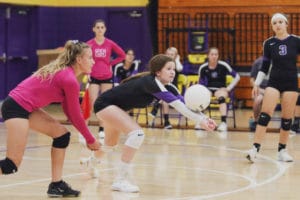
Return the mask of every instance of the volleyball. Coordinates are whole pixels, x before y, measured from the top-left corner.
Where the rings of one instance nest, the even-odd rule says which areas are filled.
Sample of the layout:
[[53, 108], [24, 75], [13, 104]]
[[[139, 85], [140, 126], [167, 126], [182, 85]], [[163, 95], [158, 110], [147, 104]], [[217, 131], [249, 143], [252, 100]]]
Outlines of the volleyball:
[[191, 86], [185, 91], [184, 98], [185, 103], [188, 108], [195, 112], [199, 112], [205, 110], [208, 106], [210, 103], [211, 97], [211, 93], [205, 86], [198, 84], [196, 84]]

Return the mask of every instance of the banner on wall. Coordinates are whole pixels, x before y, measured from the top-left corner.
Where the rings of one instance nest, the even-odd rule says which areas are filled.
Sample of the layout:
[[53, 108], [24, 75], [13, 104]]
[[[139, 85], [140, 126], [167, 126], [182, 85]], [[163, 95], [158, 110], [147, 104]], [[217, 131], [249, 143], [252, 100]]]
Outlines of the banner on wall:
[[144, 7], [148, 4], [148, 0], [97, 0], [46, 0], [48, 1], [42, 0], [0, 0], [0, 3], [8, 3], [15, 4], [28, 5], [49, 6], [54, 6], [61, 7], [59, 6], [77, 7], [75, 6], [82, 7], [98, 6], [105, 7]]

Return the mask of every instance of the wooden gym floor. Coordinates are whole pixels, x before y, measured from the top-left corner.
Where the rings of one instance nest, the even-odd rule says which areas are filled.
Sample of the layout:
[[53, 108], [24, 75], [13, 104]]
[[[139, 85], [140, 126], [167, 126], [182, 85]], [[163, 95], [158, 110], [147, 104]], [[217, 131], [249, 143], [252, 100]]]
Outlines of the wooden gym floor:
[[[99, 178], [93, 179], [89, 176], [87, 167], [79, 164], [79, 158], [82, 153], [82, 148], [77, 141], [77, 132], [71, 125], [67, 125], [72, 132], [72, 140], [67, 152], [64, 168], [64, 179], [75, 188], [82, 191], [81, 197], [68, 199], [101, 200], [129, 200], [133, 199], [144, 200], [196, 200], [200, 199], [233, 200], [249, 199], [262, 200], [268, 199], [277, 200], [286, 199], [295, 200], [300, 198], [300, 145], [300, 135], [291, 137], [288, 147], [289, 152], [295, 158], [293, 163], [284, 163], [276, 161], [278, 137], [278, 133], [268, 133], [262, 145], [261, 153], [256, 163], [250, 164], [245, 158], [245, 151], [251, 148], [253, 133], [244, 131], [230, 131], [226, 134], [215, 132], [210, 133], [188, 129], [176, 129], [168, 130], [153, 128], [144, 128], [146, 135], [145, 141], [134, 159], [131, 178], [141, 189], [140, 193], [132, 194], [111, 191], [110, 187], [114, 176], [114, 166], [118, 162], [125, 137], [120, 138], [120, 144], [116, 151], [106, 156], [100, 168], [101, 173]], [[50, 180], [50, 155], [51, 139], [43, 135], [31, 132], [23, 162], [17, 174], [6, 176], [0, 176], [0, 200], [10, 199], [35, 200], [47, 199], [46, 191]], [[4, 125], [0, 122], [0, 158], [5, 157], [5, 148], [6, 134]], [[251, 116], [251, 111], [244, 111], [243, 116]], [[97, 126], [90, 126], [91, 130], [96, 134]], [[247, 125], [249, 119], [245, 117], [246, 122], [238, 122]], [[52, 115], [58, 115], [54, 111]], [[244, 118], [237, 118], [241, 121]]]

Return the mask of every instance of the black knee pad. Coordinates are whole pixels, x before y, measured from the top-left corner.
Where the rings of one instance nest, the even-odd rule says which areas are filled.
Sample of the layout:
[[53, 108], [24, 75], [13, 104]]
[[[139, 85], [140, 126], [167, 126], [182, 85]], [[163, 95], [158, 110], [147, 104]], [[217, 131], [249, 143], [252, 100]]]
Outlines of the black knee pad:
[[56, 148], [65, 148], [69, 145], [70, 139], [70, 132], [67, 132], [67, 133], [57, 138], [54, 138], [53, 141], [52, 146]]
[[218, 103], [221, 104], [226, 102], [226, 99], [222, 96], [218, 98]]
[[271, 118], [270, 115], [264, 112], [263, 112], [261, 113], [260, 114], [258, 120], [258, 124], [262, 126], [267, 126]]
[[5, 159], [0, 161], [0, 166], [2, 173], [6, 175], [8, 174], [12, 174], [17, 172], [18, 171], [17, 167], [13, 161], [6, 157]]
[[290, 130], [291, 129], [292, 119], [289, 119], [281, 118], [281, 128], [286, 131]]

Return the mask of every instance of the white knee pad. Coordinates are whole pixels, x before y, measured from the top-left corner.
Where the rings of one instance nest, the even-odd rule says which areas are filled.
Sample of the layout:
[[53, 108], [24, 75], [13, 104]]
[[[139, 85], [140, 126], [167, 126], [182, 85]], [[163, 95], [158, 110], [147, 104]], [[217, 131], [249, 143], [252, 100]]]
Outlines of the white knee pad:
[[117, 146], [118, 145], [113, 146], [103, 145], [102, 147], [101, 145], [101, 150], [106, 153], [109, 153], [113, 151]]
[[139, 129], [140, 130], [136, 130], [129, 133], [128, 136], [127, 140], [125, 141], [125, 145], [136, 149], [140, 149], [139, 148], [142, 144], [145, 136], [143, 130]]

